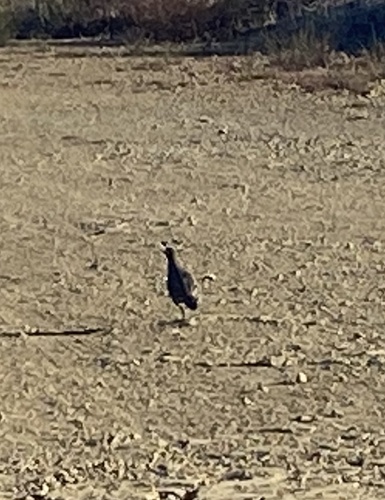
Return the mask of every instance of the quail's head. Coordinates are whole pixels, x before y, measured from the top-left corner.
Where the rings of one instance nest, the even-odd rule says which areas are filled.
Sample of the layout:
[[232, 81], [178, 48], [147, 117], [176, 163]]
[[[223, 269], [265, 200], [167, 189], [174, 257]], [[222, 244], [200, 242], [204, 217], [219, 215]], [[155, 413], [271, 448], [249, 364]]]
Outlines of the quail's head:
[[173, 248], [168, 246], [164, 249], [164, 252], [167, 258], [172, 259], [176, 258], [175, 257], [175, 252]]

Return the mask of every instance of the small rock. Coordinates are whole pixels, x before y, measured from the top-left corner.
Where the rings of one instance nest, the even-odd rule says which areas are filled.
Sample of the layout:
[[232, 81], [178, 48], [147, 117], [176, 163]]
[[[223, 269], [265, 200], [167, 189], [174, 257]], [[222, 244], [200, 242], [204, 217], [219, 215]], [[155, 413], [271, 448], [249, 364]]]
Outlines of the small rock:
[[30, 325], [26, 324], [24, 327], [24, 333], [29, 334], [37, 334], [39, 331], [40, 330], [36, 327], [31, 327]]
[[306, 374], [302, 372], [299, 372], [296, 379], [297, 383], [301, 383], [304, 384], [308, 382], [308, 378]]
[[199, 198], [197, 196], [193, 196], [192, 200], [191, 198], [191, 203], [197, 205], [197, 206], [201, 206], [203, 203], [203, 201]]
[[202, 278], [202, 281], [209, 281], [213, 282], [217, 279], [215, 274], [211, 273], [207, 273], [209, 274], [205, 274]]
[[198, 324], [198, 319], [195, 317], [193, 317], [189, 319], [188, 324], [191, 326], [197, 326]]
[[347, 430], [342, 433], [340, 437], [344, 440], [347, 441], [353, 441], [359, 438], [359, 433], [355, 427], [349, 427]]
[[267, 394], [269, 392], [269, 388], [268, 387], [263, 385], [262, 383], [258, 383], [257, 388], [258, 386], [258, 390]]
[[197, 222], [197, 219], [192, 215], [188, 217], [188, 223], [192, 226], [196, 226]]
[[313, 415], [300, 415], [296, 417], [295, 416], [295, 421], [302, 423], [310, 423], [312, 422], [317, 418]]
[[250, 472], [243, 469], [234, 469], [228, 471], [223, 475], [222, 480], [225, 481], [235, 481], [233, 480], [243, 481], [252, 479], [252, 475]]
[[325, 417], [330, 418], [342, 418], [344, 415], [343, 411], [333, 408], [327, 413], [325, 413]]
[[358, 454], [346, 458], [346, 461], [349, 465], [357, 467], [362, 467], [364, 463], [364, 458], [362, 455]]
[[211, 123], [214, 121], [211, 118], [205, 115], [201, 115], [198, 119], [199, 122], [204, 123]]
[[247, 406], [249, 406], [253, 405], [253, 401], [249, 398], [246, 396], [242, 398], [243, 404]]
[[274, 356], [274, 355], [270, 357], [270, 362], [272, 367], [274, 367], [279, 368], [283, 366], [286, 360], [285, 356], [282, 355], [278, 356]]

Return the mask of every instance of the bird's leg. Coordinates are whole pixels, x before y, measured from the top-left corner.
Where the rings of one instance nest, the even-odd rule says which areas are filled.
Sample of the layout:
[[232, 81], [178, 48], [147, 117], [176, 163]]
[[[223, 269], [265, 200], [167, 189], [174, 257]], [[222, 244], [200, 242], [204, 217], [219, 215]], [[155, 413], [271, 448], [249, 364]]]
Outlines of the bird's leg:
[[182, 305], [179, 304], [178, 306], [181, 311], [182, 315], [182, 321], [185, 321], [185, 311]]

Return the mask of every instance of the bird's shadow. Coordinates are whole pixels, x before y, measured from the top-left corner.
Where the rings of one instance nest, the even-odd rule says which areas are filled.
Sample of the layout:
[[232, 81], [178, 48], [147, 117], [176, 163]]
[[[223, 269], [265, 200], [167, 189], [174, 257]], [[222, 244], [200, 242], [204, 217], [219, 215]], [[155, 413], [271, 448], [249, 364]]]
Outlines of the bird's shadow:
[[179, 328], [191, 326], [189, 321], [185, 319], [175, 319], [173, 320], [160, 320], [157, 322], [158, 326], [162, 328], [169, 327], [179, 327]]

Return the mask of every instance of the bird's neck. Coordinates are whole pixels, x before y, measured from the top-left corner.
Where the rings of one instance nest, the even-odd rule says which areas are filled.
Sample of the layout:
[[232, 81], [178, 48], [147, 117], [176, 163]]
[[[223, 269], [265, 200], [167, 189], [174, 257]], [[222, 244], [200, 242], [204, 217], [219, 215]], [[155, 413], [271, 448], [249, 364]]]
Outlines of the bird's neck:
[[174, 267], [176, 267], [176, 262], [174, 256], [170, 255], [167, 255], [167, 259], [169, 266]]

